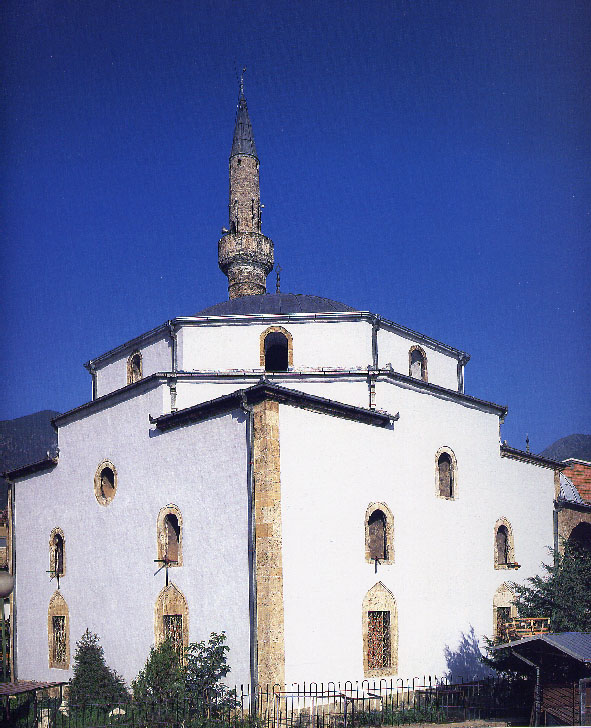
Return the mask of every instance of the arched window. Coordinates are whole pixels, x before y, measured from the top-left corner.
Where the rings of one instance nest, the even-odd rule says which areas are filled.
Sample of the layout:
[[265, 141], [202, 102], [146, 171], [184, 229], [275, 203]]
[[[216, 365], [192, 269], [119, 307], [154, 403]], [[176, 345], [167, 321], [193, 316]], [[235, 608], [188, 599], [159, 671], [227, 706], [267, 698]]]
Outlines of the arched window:
[[382, 677], [396, 675], [398, 668], [398, 618], [396, 601], [393, 594], [379, 581], [367, 593], [364, 599], [362, 609], [363, 647], [363, 661], [365, 677]]
[[272, 326], [267, 329], [261, 334], [260, 343], [260, 364], [267, 372], [278, 372], [287, 371], [289, 367], [293, 366], [293, 343], [292, 336], [284, 327]]
[[427, 370], [427, 359], [425, 351], [420, 346], [416, 345], [409, 350], [409, 374], [411, 377], [419, 379], [423, 381], [428, 381]]
[[95, 496], [98, 502], [102, 505], [107, 506], [112, 501], [115, 496], [117, 485], [117, 472], [114, 465], [109, 461], [105, 460], [99, 465], [95, 474], [94, 482]]
[[60, 592], [56, 591], [51, 598], [48, 610], [48, 637], [49, 659], [49, 667], [59, 669], [69, 669], [70, 644], [69, 639], [69, 611], [66, 603]]
[[127, 363], [127, 384], [131, 384], [138, 381], [142, 378], [142, 354], [138, 351], [134, 351], [129, 357]]
[[579, 547], [588, 551], [591, 552], [591, 523], [582, 522], [573, 528], [569, 536], [568, 541], [569, 544], [575, 544]]
[[182, 518], [180, 510], [175, 504], [169, 504], [160, 510], [157, 521], [157, 531], [158, 559], [172, 566], [178, 566], [182, 565]]
[[493, 634], [498, 639], [507, 639], [507, 623], [512, 619], [517, 617], [517, 610], [514, 604], [515, 599], [515, 595], [508, 584], [505, 583], [498, 587], [493, 598]]
[[441, 448], [436, 454], [436, 492], [440, 497], [448, 499], [455, 499], [457, 496], [457, 465], [454, 453], [448, 448]]
[[188, 646], [189, 626], [189, 618], [187, 602], [184, 596], [174, 584], [170, 584], [163, 588], [157, 599], [155, 607], [155, 641], [157, 645], [162, 643], [166, 638], [171, 641], [180, 659], [184, 659], [185, 651]]
[[494, 531], [494, 567], [497, 569], [505, 569], [518, 568], [519, 565], [515, 563], [514, 546], [512, 528], [510, 522], [505, 518], [499, 518], [495, 524]]
[[64, 535], [61, 529], [56, 527], [52, 530], [49, 541], [50, 567], [49, 569], [51, 578], [59, 576], [59, 577], [63, 577], [65, 573], [65, 548]]
[[365, 516], [365, 551], [366, 561], [374, 563], [377, 561], [382, 564], [390, 564], [394, 562], [394, 525], [393, 516], [387, 505], [383, 503], [373, 503], [368, 506]]

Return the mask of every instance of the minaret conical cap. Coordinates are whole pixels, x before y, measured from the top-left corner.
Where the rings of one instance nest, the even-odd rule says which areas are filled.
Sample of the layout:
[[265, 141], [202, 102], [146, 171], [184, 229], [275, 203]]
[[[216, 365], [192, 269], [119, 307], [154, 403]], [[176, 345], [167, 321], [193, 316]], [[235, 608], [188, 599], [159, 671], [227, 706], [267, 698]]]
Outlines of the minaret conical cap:
[[241, 91], [237, 109], [234, 135], [230, 157], [240, 154], [247, 154], [256, 157], [257, 155], [252, 128], [248, 112], [246, 98]]

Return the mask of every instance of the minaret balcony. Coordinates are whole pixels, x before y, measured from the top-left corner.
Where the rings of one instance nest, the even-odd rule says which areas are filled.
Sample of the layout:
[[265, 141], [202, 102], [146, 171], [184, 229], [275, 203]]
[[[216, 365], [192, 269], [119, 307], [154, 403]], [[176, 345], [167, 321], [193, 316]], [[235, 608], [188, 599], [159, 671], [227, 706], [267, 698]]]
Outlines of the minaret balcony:
[[274, 247], [271, 239], [257, 232], [226, 233], [218, 242], [218, 260], [220, 268], [226, 275], [230, 267], [243, 263], [251, 264], [262, 268], [266, 276], [272, 270], [274, 262]]

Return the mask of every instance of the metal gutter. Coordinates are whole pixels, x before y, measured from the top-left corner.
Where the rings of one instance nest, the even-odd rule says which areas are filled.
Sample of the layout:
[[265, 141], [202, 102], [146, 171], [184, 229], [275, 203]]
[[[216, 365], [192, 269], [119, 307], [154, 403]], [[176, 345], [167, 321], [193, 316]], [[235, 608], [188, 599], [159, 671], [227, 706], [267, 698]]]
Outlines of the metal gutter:
[[92, 367], [105, 362], [110, 359], [131, 349], [138, 348], [140, 344], [146, 341], [170, 330], [170, 326], [177, 320], [170, 320], [153, 329], [138, 336], [90, 360], [84, 364], [84, 367], [90, 371]]
[[53, 456], [49, 455], [43, 459], [3, 473], [1, 475], [11, 481], [22, 477], [49, 469], [57, 465], [59, 457], [59, 453], [57, 453]]
[[124, 399], [129, 394], [136, 390], [148, 390], [168, 381], [168, 377], [173, 375], [166, 373], [155, 373], [133, 383], [108, 393], [89, 402], [87, 402], [52, 419], [52, 423], [56, 428], [66, 423], [77, 415], [88, 410], [100, 409], [100, 406], [108, 402], [112, 397], [115, 401]]
[[500, 449], [501, 457], [507, 457], [509, 458], [532, 463], [557, 470], [563, 470], [568, 466], [563, 463], [559, 462], [537, 455], [511, 447], [507, 445], [501, 444]]

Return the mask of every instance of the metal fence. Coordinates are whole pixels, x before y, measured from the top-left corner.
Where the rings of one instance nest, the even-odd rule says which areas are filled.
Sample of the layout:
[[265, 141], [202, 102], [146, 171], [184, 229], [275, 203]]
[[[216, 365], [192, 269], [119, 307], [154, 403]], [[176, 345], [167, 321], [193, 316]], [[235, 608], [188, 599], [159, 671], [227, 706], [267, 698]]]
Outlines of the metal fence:
[[10, 717], [0, 723], [18, 728], [105, 728], [115, 726], [122, 728], [214, 728], [350, 728], [423, 722], [443, 723], [452, 721], [529, 719], [532, 689], [525, 681], [509, 682], [498, 678], [471, 682], [456, 682], [428, 677], [409, 680], [389, 680], [335, 683], [306, 683], [282, 689], [278, 686], [259, 688], [253, 696], [247, 686], [238, 686], [221, 702], [212, 696], [174, 701], [129, 702], [113, 704], [68, 705], [66, 700], [41, 693], [10, 705]]

